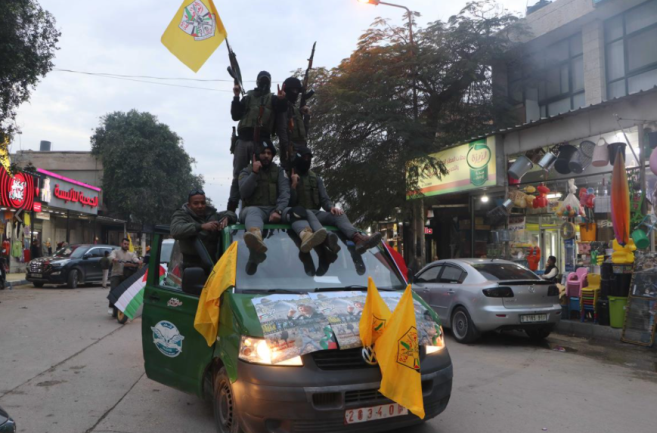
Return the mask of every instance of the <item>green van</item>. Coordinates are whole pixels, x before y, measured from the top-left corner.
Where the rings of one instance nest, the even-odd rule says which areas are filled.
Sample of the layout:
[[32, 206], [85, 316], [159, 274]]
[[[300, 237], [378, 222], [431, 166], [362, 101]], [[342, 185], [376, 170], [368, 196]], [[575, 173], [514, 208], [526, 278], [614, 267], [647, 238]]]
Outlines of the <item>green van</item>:
[[[217, 432], [379, 432], [419, 424], [423, 421], [378, 393], [381, 377], [379, 367], [368, 352], [362, 348], [313, 352], [275, 366], [270, 363], [262, 330], [252, 298], [274, 294], [302, 294], [312, 292], [366, 291], [367, 279], [371, 275], [380, 291], [403, 291], [405, 283], [392, 259], [383, 246], [373, 248], [361, 255], [355, 253], [353, 244], [339, 233], [341, 250], [337, 255], [329, 256], [318, 249], [305, 256], [298, 253], [299, 238], [287, 225], [268, 225], [262, 233], [269, 250], [265, 259], [253, 260], [243, 242], [244, 225], [228, 226], [222, 233], [221, 252], [233, 242], [239, 242], [236, 281], [236, 287], [222, 296], [217, 342], [209, 348], [204, 338], [193, 327], [201, 289], [214, 264], [200, 242], [195, 243], [204, 261], [204, 268], [188, 268], [183, 271], [182, 255], [176, 241], [169, 259], [163, 260], [164, 276], [158, 272], [159, 260], [150, 260], [142, 322], [142, 341], [146, 374], [151, 380], [212, 401]], [[453, 370], [448, 350], [443, 348], [422, 346], [420, 351], [422, 382], [426, 421], [444, 411], [451, 395]], [[162, 242], [168, 235], [168, 227], [156, 227], [151, 257], [160, 257]], [[439, 320], [427, 304], [421, 303], [435, 321]]]

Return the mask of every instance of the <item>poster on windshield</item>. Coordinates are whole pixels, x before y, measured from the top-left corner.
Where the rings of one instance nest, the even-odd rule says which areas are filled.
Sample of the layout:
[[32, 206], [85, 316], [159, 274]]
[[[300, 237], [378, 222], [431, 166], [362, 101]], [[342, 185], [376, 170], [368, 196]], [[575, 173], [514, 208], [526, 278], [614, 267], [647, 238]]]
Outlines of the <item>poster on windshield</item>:
[[[418, 332], [419, 345], [435, 344], [437, 338], [440, 334], [440, 329], [438, 324], [434, 321], [431, 313], [424, 305], [414, 298], [413, 302], [416, 320], [416, 324]], [[393, 314], [399, 302], [403, 293], [401, 292], [379, 292], [382, 298]]]
[[272, 363], [276, 363], [312, 352], [323, 350], [337, 349], [337, 344], [328, 320], [318, 309], [313, 299], [307, 295], [296, 295], [276, 294], [264, 297], [254, 298], [252, 301], [257, 313], [265, 338], [272, 352]]
[[366, 293], [362, 292], [328, 292], [324, 293], [314, 294], [309, 295], [314, 299], [318, 310], [327, 318], [337, 340], [340, 350], [362, 347], [359, 332], [359, 324], [366, 298]]

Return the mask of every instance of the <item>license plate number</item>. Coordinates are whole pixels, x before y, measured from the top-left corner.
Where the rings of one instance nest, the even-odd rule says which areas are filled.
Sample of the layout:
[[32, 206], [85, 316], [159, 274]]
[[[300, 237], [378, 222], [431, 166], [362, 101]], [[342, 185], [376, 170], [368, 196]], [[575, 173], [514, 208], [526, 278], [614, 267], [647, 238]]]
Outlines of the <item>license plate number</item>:
[[345, 413], [345, 424], [352, 424], [383, 419], [406, 415], [407, 415], [409, 410], [395, 403], [391, 404], [388, 404], [364, 408], [347, 410]]
[[34, 278], [42, 278], [42, 274], [34, 273], [30, 275]]
[[520, 318], [521, 323], [543, 322], [547, 322], [547, 314], [537, 314], [535, 315], [521, 315]]

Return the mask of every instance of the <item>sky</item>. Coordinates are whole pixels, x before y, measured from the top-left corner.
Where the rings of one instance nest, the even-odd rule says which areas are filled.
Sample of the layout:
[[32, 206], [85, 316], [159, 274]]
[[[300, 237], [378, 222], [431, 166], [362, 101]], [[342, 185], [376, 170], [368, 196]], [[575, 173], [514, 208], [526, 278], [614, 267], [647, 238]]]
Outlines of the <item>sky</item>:
[[[32, 93], [31, 100], [20, 107], [16, 121], [22, 133], [13, 140], [11, 151], [37, 149], [41, 140], [51, 141], [53, 151], [90, 151], [90, 138], [103, 115], [116, 111], [136, 110], [150, 112], [183, 138], [185, 150], [196, 160], [194, 172], [204, 175], [206, 182], [205, 192], [219, 208], [224, 208], [227, 201], [232, 173], [232, 157], [229, 150], [233, 122], [230, 116], [230, 103], [232, 99], [232, 82], [226, 71], [228, 60], [225, 44], [221, 45], [197, 74], [190, 70], [169, 52], [160, 42], [161, 36], [181, 4], [181, 0], [38, 0], [42, 7], [52, 13], [62, 34], [54, 63], [56, 69], [125, 75], [227, 81], [207, 82], [137, 79], [146, 81], [195, 87], [195, 89], [108, 78], [54, 70], [43, 79]], [[262, 70], [270, 71], [274, 83], [283, 81], [294, 69], [306, 67], [312, 43], [317, 40], [315, 66], [334, 67], [354, 51], [359, 37], [377, 17], [389, 18], [395, 25], [404, 23], [403, 9], [365, 4], [352, 0], [213, 0], [227, 30], [230, 43], [238, 58], [247, 89], [254, 87], [257, 73]], [[446, 20], [466, 4], [466, 0], [393, 0], [421, 14], [417, 21], [420, 28], [438, 20]], [[527, 2], [522, 0], [502, 0], [497, 3], [512, 12], [522, 13]]]

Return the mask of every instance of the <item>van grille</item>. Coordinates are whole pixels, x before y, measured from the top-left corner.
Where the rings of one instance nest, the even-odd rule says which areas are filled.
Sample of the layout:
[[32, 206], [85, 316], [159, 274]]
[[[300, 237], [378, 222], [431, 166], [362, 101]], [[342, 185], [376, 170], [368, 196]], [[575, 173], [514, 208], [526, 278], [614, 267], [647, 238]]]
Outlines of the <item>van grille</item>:
[[365, 362], [362, 356], [362, 348], [354, 348], [356, 349], [338, 350], [330, 350], [320, 351], [312, 353], [313, 360], [319, 369], [326, 370], [366, 369], [367, 368], [378, 368], [378, 365], [371, 366]]

